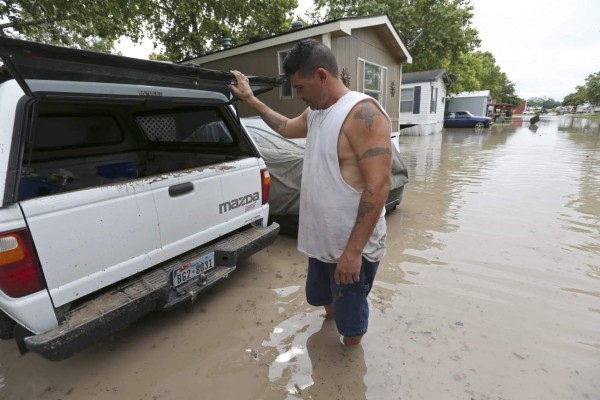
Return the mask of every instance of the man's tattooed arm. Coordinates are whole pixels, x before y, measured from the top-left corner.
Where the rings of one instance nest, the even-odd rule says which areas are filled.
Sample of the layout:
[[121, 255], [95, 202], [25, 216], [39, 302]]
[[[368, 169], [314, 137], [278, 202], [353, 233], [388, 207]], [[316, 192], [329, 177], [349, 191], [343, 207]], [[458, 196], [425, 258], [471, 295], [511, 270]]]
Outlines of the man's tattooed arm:
[[360, 107], [354, 115], [354, 120], [363, 120], [368, 131], [371, 132], [372, 127], [374, 122], [374, 118], [381, 116], [381, 111], [374, 105], [370, 102], [364, 100], [360, 105]]
[[356, 157], [357, 161], [360, 161], [364, 159], [369, 157], [373, 157], [383, 155], [391, 155], [391, 151], [389, 148], [379, 147], [377, 148], [373, 148], [366, 151], [361, 155], [357, 155]]
[[282, 116], [278, 114], [273, 112], [269, 112], [270, 110], [259, 114], [260, 116], [267, 125], [281, 135], [284, 135], [287, 119]]

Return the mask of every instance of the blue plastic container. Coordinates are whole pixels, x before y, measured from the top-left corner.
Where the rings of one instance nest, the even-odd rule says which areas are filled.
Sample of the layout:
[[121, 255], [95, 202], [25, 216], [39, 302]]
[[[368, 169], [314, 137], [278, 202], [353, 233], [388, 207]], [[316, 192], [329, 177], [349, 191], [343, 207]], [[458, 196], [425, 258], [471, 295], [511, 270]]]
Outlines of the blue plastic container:
[[21, 201], [36, 197], [48, 195], [56, 193], [60, 187], [58, 185], [48, 181], [47, 177], [36, 176], [34, 177], [25, 177], [20, 179], [19, 184], [18, 201]]
[[108, 164], [96, 167], [97, 175], [101, 176], [108, 179], [125, 178], [137, 178], [137, 172], [135, 164], [131, 162], [122, 162], [118, 163]]

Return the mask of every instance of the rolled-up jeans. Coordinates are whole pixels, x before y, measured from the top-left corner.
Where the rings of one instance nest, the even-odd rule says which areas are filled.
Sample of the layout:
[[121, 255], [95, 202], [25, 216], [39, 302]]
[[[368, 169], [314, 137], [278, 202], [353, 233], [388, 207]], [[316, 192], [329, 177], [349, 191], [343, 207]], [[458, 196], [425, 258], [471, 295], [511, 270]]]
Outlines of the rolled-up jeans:
[[372, 286], [380, 262], [372, 262], [363, 257], [360, 273], [360, 281], [352, 284], [336, 284], [334, 275], [337, 263], [326, 263], [313, 258], [309, 258], [306, 285], [307, 302], [314, 306], [323, 306], [332, 304], [334, 309], [334, 317], [339, 333], [346, 337], [361, 336], [367, 332], [368, 328], [369, 309], [367, 298]]

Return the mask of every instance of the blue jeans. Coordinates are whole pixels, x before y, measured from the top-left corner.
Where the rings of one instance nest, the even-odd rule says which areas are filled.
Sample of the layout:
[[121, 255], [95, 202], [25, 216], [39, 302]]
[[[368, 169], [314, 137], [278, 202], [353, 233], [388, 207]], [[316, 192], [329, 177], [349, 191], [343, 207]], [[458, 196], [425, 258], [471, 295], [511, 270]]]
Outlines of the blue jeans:
[[371, 262], [363, 258], [360, 273], [360, 282], [352, 284], [336, 284], [334, 277], [336, 263], [325, 263], [313, 258], [309, 258], [306, 285], [307, 302], [314, 306], [324, 306], [333, 303], [334, 311], [334, 316], [338, 331], [345, 337], [362, 336], [367, 332], [369, 312], [367, 298], [372, 286], [380, 262]]

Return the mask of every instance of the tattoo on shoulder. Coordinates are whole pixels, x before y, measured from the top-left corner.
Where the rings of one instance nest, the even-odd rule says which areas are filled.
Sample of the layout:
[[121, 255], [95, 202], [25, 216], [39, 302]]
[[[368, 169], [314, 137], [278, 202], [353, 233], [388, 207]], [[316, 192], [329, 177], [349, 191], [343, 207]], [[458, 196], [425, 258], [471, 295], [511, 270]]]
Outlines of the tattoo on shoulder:
[[380, 110], [374, 105], [369, 101], [362, 101], [359, 108], [354, 115], [354, 120], [363, 120], [368, 130], [370, 131], [374, 122], [374, 118], [380, 115]]
[[379, 147], [377, 148], [373, 148], [366, 151], [361, 155], [357, 155], [356, 157], [357, 161], [360, 161], [364, 159], [369, 157], [373, 157], [381, 155], [391, 155], [391, 151], [389, 148]]

